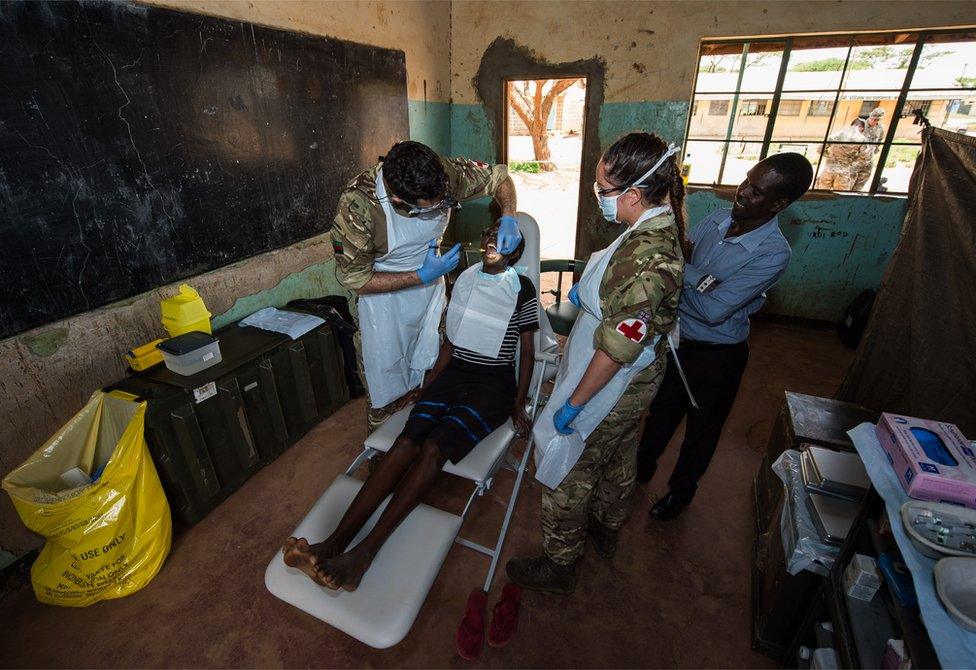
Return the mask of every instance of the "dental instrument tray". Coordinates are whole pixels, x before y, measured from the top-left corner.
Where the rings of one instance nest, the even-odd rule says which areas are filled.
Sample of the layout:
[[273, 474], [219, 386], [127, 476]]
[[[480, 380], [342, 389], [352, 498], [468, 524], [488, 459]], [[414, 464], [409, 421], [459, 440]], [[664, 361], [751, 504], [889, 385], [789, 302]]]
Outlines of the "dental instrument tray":
[[817, 446], [809, 446], [806, 450], [801, 451], [800, 462], [804, 486], [808, 492], [855, 502], [862, 500], [870, 487], [870, 480], [859, 456], [855, 453], [841, 452]]
[[861, 507], [858, 503], [814, 493], [807, 496], [806, 504], [822, 541], [828, 544], [842, 545], [848, 534]]
[[900, 511], [906, 533], [916, 548], [923, 554], [932, 558], [939, 559], [945, 556], [976, 557], [976, 511], [952, 504], [910, 500], [903, 504]]

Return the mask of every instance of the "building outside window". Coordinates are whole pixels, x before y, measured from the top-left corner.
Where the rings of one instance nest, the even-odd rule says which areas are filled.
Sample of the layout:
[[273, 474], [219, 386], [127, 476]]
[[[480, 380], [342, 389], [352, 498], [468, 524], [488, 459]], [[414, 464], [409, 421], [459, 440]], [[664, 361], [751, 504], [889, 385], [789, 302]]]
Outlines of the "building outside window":
[[712, 100], [709, 104], [708, 116], [724, 116], [728, 114], [729, 106], [729, 100]]
[[747, 100], [743, 102], [742, 115], [747, 116], [761, 116], [766, 114], [766, 106], [767, 104], [765, 100]]
[[833, 101], [818, 100], [810, 102], [808, 114], [810, 116], [818, 116], [829, 117], [833, 110], [834, 105]]
[[885, 111], [877, 129], [864, 136], [871, 148], [853, 172], [858, 177], [839, 190], [869, 193], [904, 193], [920, 147], [920, 127], [913, 124], [913, 110], [920, 110], [934, 126], [951, 131], [976, 135], [976, 52], [976, 31], [941, 30], [839, 35], [802, 35], [748, 40], [702, 40], [692, 106], [697, 111], [699, 102], [708, 101], [708, 114], [689, 116], [684, 150], [691, 165], [690, 184], [738, 185], [755, 162], [770, 154], [789, 151], [803, 153], [814, 167], [818, 183], [826, 168], [834, 169], [831, 149], [850, 140], [850, 123], [879, 107]]
[[801, 100], [781, 100], [778, 112], [779, 116], [799, 116], [803, 103]]
[[869, 116], [872, 111], [880, 106], [881, 102], [880, 100], [866, 100], [862, 102], [860, 111], [859, 112], [859, 117], [865, 118]]

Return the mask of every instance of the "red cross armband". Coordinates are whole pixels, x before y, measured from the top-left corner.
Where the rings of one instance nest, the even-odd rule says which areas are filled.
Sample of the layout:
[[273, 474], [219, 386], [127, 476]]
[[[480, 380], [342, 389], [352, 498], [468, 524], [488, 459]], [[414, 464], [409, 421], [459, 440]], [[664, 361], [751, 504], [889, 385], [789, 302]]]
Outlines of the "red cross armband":
[[617, 324], [616, 331], [620, 333], [629, 340], [638, 343], [643, 341], [647, 333], [647, 324], [639, 318], [626, 319]]

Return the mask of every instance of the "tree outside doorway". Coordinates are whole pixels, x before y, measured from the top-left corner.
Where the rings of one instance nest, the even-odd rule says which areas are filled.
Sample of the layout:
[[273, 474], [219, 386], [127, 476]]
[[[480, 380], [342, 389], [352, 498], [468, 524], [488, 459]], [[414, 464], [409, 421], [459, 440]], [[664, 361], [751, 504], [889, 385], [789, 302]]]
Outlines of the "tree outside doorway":
[[506, 152], [510, 172], [517, 189], [520, 209], [532, 215], [539, 222], [541, 237], [541, 254], [543, 259], [570, 259], [574, 257], [585, 112], [586, 81], [583, 77], [557, 79], [507, 81]]

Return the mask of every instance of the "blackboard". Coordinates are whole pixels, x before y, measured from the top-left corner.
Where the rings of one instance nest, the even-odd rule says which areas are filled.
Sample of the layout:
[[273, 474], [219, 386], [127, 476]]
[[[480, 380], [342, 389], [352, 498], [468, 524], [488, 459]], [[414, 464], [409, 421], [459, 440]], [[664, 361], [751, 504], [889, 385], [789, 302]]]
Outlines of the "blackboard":
[[3, 2], [0, 6], [0, 338], [323, 233], [330, 226], [340, 188], [408, 132], [404, 52], [122, 2]]

